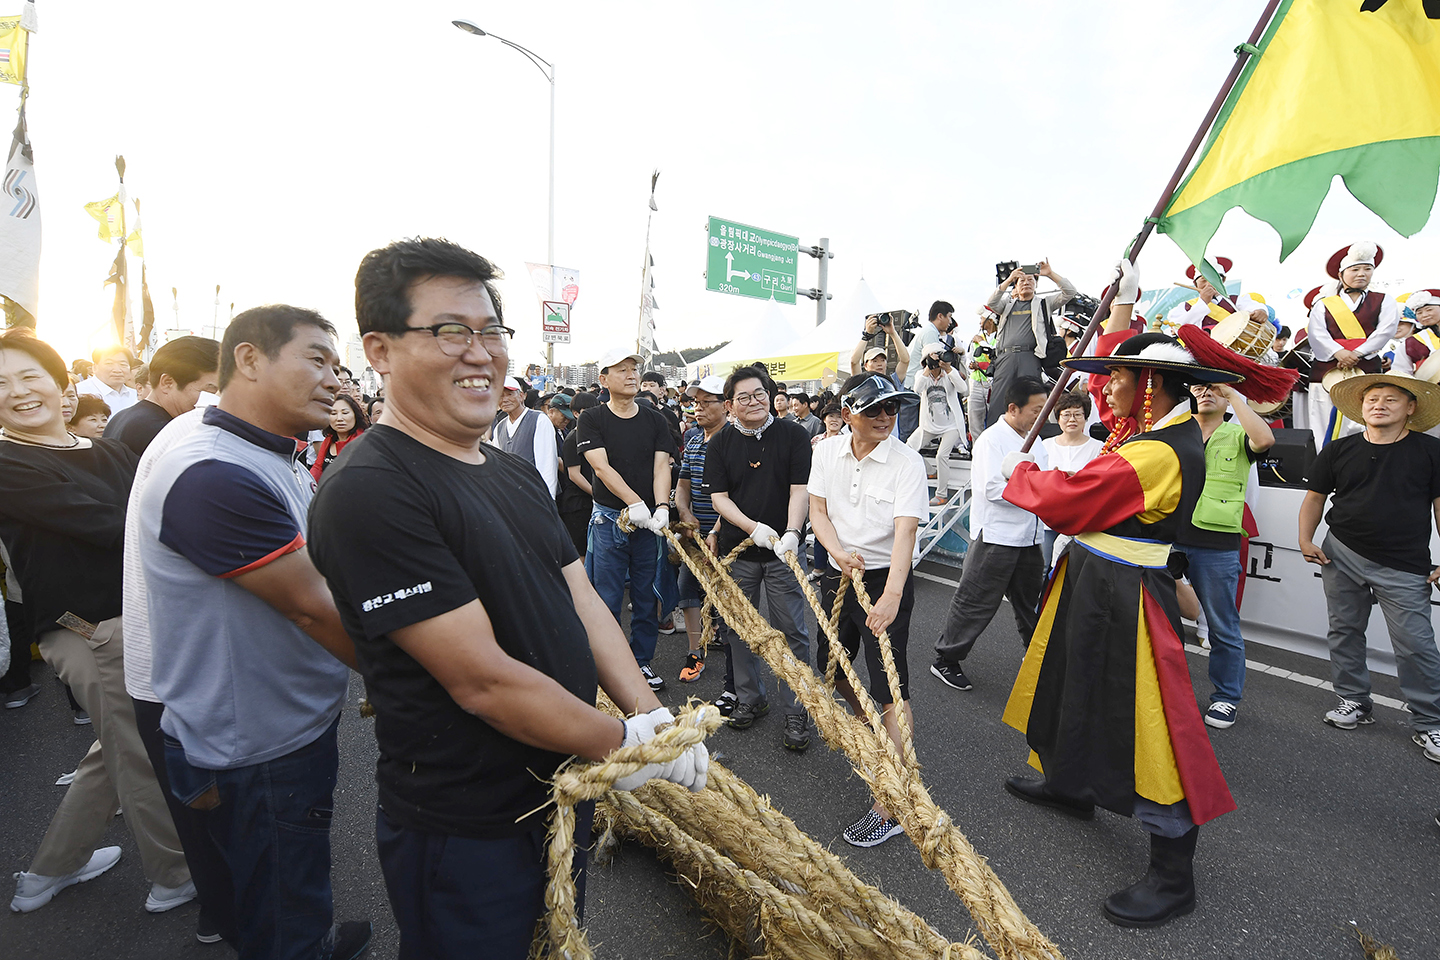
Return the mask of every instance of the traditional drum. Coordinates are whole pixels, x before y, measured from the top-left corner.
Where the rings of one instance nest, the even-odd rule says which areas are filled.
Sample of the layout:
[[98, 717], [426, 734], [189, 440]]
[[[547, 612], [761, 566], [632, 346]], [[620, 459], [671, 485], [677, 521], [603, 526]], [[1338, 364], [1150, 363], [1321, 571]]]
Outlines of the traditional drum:
[[1235, 313], [1217, 323], [1210, 331], [1212, 339], [1251, 359], [1259, 359], [1270, 348], [1275, 336], [1275, 328], [1266, 320], [1258, 320], [1247, 314]]

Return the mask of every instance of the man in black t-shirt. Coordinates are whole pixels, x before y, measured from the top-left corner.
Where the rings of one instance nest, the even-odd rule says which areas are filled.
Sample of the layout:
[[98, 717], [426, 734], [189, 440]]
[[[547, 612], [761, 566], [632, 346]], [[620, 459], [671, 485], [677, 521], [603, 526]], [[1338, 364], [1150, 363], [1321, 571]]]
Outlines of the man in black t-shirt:
[[[559, 491], [556, 498], [557, 508], [578, 554], [583, 557], [588, 551], [588, 533], [593, 506], [593, 471], [578, 453], [578, 429], [573, 426], [565, 435], [561, 448], [562, 468], [559, 479]], [[582, 392], [569, 399], [570, 409], [577, 421], [584, 411], [597, 405], [598, 401], [592, 394]]]
[[[1364, 431], [1329, 443], [1313, 463], [1299, 517], [1299, 545], [1307, 561], [1320, 565], [1327, 600], [1333, 688], [1341, 703], [1323, 717], [1326, 723], [1345, 730], [1373, 722], [1370, 678], [1366, 660], [1366, 630], [1375, 599], [1382, 604], [1395, 654], [1401, 691], [1412, 713], [1415, 740], [1428, 759], [1440, 762], [1440, 652], [1436, 646], [1430, 610], [1431, 585], [1440, 578], [1428, 552], [1432, 519], [1440, 525], [1440, 441], [1421, 432], [1440, 423], [1440, 386], [1408, 377], [1378, 374], [1352, 377], [1332, 387], [1330, 397], [1335, 407], [1351, 421], [1364, 423]], [[1328, 495], [1332, 497], [1328, 532], [1321, 547], [1312, 542]]]
[[157, 350], [148, 365], [151, 389], [146, 398], [112, 416], [106, 427], [103, 437], [124, 443], [140, 456], [157, 434], [175, 417], [194, 409], [202, 393], [217, 394], [220, 343], [212, 339], [188, 336], [169, 341]]
[[[594, 470], [593, 494], [594, 502], [585, 572], [618, 623], [627, 579], [631, 585], [632, 611], [630, 649], [652, 691], [662, 690], [665, 682], [650, 667], [657, 643], [659, 623], [654, 586], [662, 544], [659, 534], [668, 524], [673, 440], [663, 417], [652, 407], [637, 403], [639, 355], [618, 347], [601, 359], [600, 374], [610, 395], [608, 401], [582, 414], [577, 427], [577, 450]], [[623, 512], [635, 528], [630, 534], [621, 530], [618, 522]]]
[[[755, 542], [731, 566], [730, 574], [758, 610], [762, 586], [767, 599], [770, 623], [784, 634], [795, 658], [809, 664], [809, 641], [805, 601], [797, 578], [781, 558], [789, 553], [800, 554], [800, 535], [809, 508], [807, 487], [811, 465], [811, 443], [804, 429], [792, 420], [781, 420], [769, 412], [775, 386], [762, 367], [738, 367], [724, 383], [725, 405], [734, 420], [711, 440], [707, 449], [703, 488], [721, 519], [718, 541], [719, 555], [725, 556], [747, 537]], [[732, 647], [737, 703], [726, 723], [736, 729], [746, 729], [770, 710], [757, 658], [726, 624], [725, 637]], [[810, 739], [807, 717], [791, 692], [787, 700], [783, 746], [800, 752], [808, 747]]]
[[[621, 745], [644, 743], [668, 717], [637, 669], [615, 620], [591, 587], [545, 485], [528, 462], [480, 443], [495, 416], [508, 360], [509, 329], [502, 325], [491, 263], [445, 240], [412, 239], [366, 254], [356, 278], [356, 312], [369, 364], [388, 381], [387, 406], [378, 421], [327, 469], [310, 512], [308, 546], [351, 636], [377, 722], [377, 847], [405, 956], [525, 958], [544, 909], [547, 782], [570, 755], [600, 761]], [[699, 745], [671, 764], [650, 766], [615, 784], [623, 791], [656, 776], [702, 789], [709, 755]], [[622, 723], [593, 707], [598, 681], [615, 703], [635, 715]], [[580, 810], [577, 833], [582, 871], [589, 810]]]

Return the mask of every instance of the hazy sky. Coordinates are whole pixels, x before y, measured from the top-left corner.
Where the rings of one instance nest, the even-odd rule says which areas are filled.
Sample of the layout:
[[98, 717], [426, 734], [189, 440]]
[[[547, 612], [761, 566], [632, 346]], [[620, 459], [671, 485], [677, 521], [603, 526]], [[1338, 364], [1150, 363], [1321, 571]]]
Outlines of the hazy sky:
[[[1171, 2], [727, 3], [482, 3], [475, 0], [238, 5], [152, 0], [40, 0], [31, 56], [30, 122], [44, 222], [40, 330], [70, 358], [84, 352], [110, 316], [103, 280], [115, 248], [100, 241], [83, 205], [115, 192], [114, 154], [125, 154], [130, 195], [143, 199], [145, 245], [160, 327], [172, 325], [170, 287], [178, 287], [182, 327], [209, 324], [218, 282], [225, 314], [279, 300], [318, 308], [347, 335], [353, 331], [353, 271], [364, 252], [403, 235], [444, 235], [497, 261], [510, 277], [502, 286], [508, 322], [521, 331], [511, 355], [521, 363], [540, 357], [539, 308], [523, 263], [545, 260], [548, 88], [539, 71], [515, 51], [450, 26], [461, 17], [533, 49], [557, 65], [556, 261], [583, 271], [572, 345], [556, 348], [559, 362], [584, 362], [636, 335], [650, 171], [661, 169], [652, 236], [661, 349], [712, 344], [754, 320], [766, 304], [704, 291], [705, 219], [712, 214], [832, 244], [831, 287], [839, 301], [863, 274], [884, 306], [924, 310], [937, 297], [956, 303], [967, 326], [992, 285], [995, 261], [1046, 257], [1083, 290], [1097, 295], [1117, 254], [1140, 227], [1264, 4], [1259, 1]], [[1398, 237], [1336, 185], [1308, 239], [1283, 265], [1271, 229], [1233, 210], [1211, 247], [1295, 323], [1301, 307], [1286, 294], [1321, 283], [1329, 254], [1355, 239], [1378, 239], [1388, 254], [1376, 282], [1397, 290], [1440, 283], [1435, 226], [1409, 241]], [[1181, 278], [1186, 260], [1164, 237], [1152, 240], [1139, 261], [1146, 287]], [[814, 303], [784, 308], [797, 329], [814, 323]], [[801, 257], [800, 286], [815, 284], [814, 260]], [[1362, 104], [1336, 104], [1337, 122]]]

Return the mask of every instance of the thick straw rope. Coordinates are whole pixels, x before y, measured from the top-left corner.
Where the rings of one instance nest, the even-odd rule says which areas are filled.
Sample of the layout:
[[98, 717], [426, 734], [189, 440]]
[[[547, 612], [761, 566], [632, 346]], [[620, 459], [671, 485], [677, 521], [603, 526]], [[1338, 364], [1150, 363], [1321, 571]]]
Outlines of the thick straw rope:
[[[741, 944], [763, 941], [762, 956], [817, 960], [822, 957], [862, 956], [885, 960], [982, 960], [983, 955], [970, 944], [950, 944], [920, 918], [856, 878], [839, 860], [818, 845], [731, 772], [712, 760], [709, 781], [712, 788], [697, 794], [663, 781], [654, 781], [631, 793], [609, 790], [615, 779], [635, 771], [638, 764], [671, 760], [720, 724], [717, 709], [691, 703], [672, 726], [643, 746], [628, 748], [597, 764], [567, 767], [555, 776], [556, 813], [552, 819], [545, 931], [536, 948], [540, 953], [575, 960], [592, 957], [590, 946], [575, 920], [575, 888], [573, 882], [575, 803], [603, 796], [601, 816], [626, 833], [664, 852], [692, 885], [703, 907]], [[601, 694], [600, 707], [617, 716], [621, 713]]]
[[[835, 621], [821, 609], [793, 556], [786, 559], [798, 576], [830, 644], [832, 659], [837, 661], [863, 707], [871, 731], [868, 736], [861, 721], [841, 707], [810, 667], [794, 658], [783, 635], [762, 618], [702, 539], [692, 534], [697, 551], [687, 551], [673, 531], [665, 532], [729, 625], [789, 685], [831, 748], [843, 750], [878, 800], [901, 822], [928, 868], [939, 869], [949, 885], [965, 903], [983, 936], [1002, 960], [1061, 960], [1061, 951], [1025, 917], [1006, 888], [949, 817], [931, 798], [920, 777], [902, 710], [897, 715], [905, 744], [904, 755], [897, 754], [875, 707], [839, 643]], [[880, 643], [891, 693], [899, 712], [898, 681], [887, 636], [881, 634]], [[872, 605], [857, 574], [850, 584], [863, 608], [868, 612]]]
[[[693, 885], [702, 904], [740, 942], [752, 941], [757, 920], [766, 957], [813, 958], [840, 955], [906, 958], [939, 957], [974, 960], [984, 956], [970, 944], [948, 944], [929, 925], [854, 877], [839, 859], [825, 851], [717, 762], [711, 762], [711, 790], [696, 795], [670, 784], [652, 782], [631, 795], [609, 790], [615, 780], [650, 762], [668, 762], [719, 726], [718, 710], [692, 706], [650, 743], [620, 751], [602, 763], [564, 769], [555, 777], [556, 814], [552, 821], [546, 935], [536, 949], [569, 960], [589, 960], [592, 951], [576, 921], [573, 876], [575, 802], [606, 797], [601, 809], [614, 825], [667, 853]], [[924, 789], [899, 694], [898, 676], [887, 634], [880, 634], [881, 656], [904, 747], [897, 753], [875, 705], [839, 642], [837, 625], [846, 587], [852, 587], [867, 614], [872, 605], [858, 574], [842, 586], [827, 617], [793, 555], [786, 558], [830, 643], [830, 665], [824, 682], [790, 653], [787, 641], [761, 617], [726, 570], [747, 544], [742, 544], [722, 560], [692, 530], [693, 553], [669, 530], [666, 537], [706, 590], [706, 599], [794, 691], [829, 744], [844, 751], [877, 797], [904, 826], [928, 867], [939, 870], [969, 909], [983, 935], [1003, 960], [1063, 960], [1059, 950], [1025, 918], [999, 879]], [[831, 693], [837, 669], [844, 674], [865, 714], [865, 723], [840, 707]], [[754, 903], [753, 910], [736, 911], [737, 901]]]

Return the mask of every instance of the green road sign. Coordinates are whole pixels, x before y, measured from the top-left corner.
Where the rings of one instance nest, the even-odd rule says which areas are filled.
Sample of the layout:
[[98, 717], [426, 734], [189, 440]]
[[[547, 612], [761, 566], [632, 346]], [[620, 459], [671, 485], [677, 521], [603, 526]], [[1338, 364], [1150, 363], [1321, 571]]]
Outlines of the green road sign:
[[770, 299], [772, 295], [777, 302], [792, 304], [796, 302], [798, 238], [712, 217], [709, 221], [706, 290], [761, 299]]

